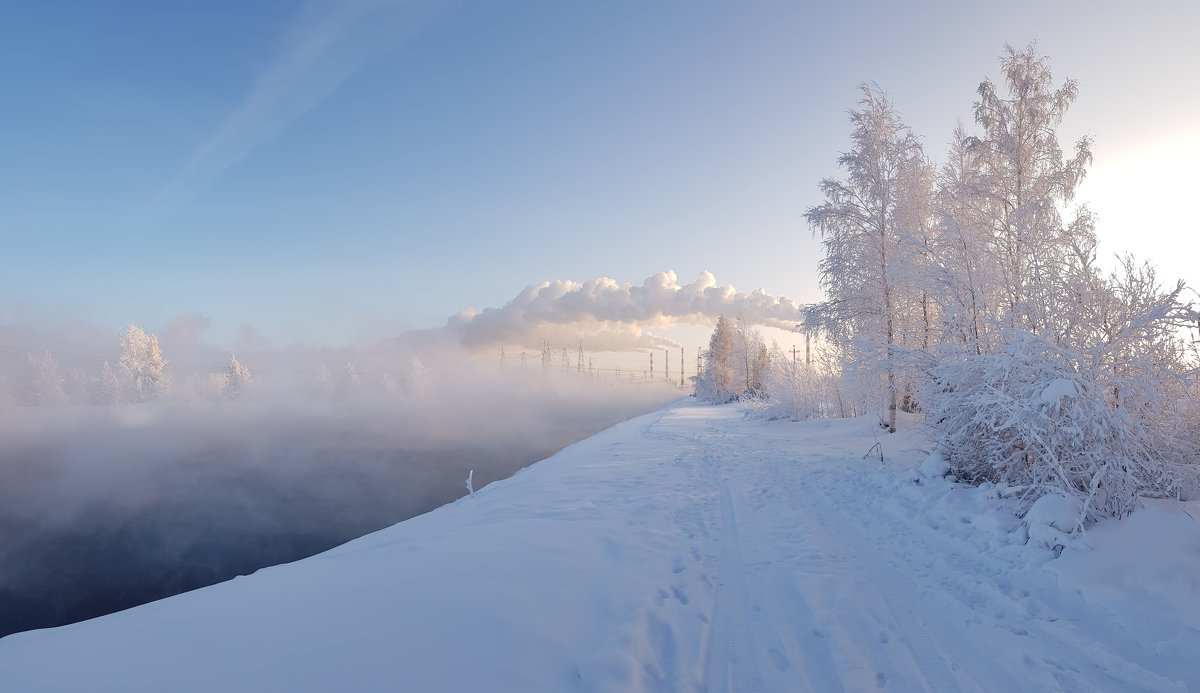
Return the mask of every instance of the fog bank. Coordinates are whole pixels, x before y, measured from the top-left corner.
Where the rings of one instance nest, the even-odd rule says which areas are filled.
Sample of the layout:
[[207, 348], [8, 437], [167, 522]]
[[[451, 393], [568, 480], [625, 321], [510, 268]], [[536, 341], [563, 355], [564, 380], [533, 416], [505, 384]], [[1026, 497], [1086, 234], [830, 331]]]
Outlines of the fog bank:
[[428, 510], [467, 493], [464, 482], [471, 469], [477, 489], [614, 423], [651, 410], [684, 394], [664, 384], [615, 384], [571, 372], [477, 362], [454, 358], [407, 361], [407, 371], [385, 380], [382, 357], [356, 353], [361, 371], [341, 353], [308, 351], [258, 362], [262, 373], [235, 399], [164, 392], [156, 401], [107, 405], [6, 406], [0, 424], [0, 634], [78, 621], [309, 555]]

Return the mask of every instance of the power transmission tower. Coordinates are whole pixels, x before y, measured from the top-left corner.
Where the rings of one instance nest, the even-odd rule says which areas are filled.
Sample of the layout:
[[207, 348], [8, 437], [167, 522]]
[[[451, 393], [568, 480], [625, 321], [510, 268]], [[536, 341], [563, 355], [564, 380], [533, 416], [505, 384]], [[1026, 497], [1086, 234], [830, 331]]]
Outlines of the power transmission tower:
[[568, 351], [566, 347], [563, 347], [562, 351], [561, 368], [563, 373], [569, 372], [570, 365]]
[[664, 379], [669, 380], [670, 376], [669, 354], [669, 350], [664, 349]]
[[577, 355], [577, 373], [583, 373], [584, 368], [583, 365], [584, 353], [582, 347], [582, 342], [580, 341], [578, 350]]

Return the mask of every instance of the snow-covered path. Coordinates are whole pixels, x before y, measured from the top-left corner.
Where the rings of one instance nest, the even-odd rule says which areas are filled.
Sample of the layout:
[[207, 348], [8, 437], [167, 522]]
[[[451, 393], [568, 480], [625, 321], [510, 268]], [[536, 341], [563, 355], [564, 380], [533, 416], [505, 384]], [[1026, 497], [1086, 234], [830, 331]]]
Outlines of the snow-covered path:
[[[684, 401], [608, 430], [473, 496], [313, 558], [89, 622], [0, 639], [0, 670], [5, 690], [101, 690], [740, 691], [1083, 691], [1186, 690], [1200, 687], [1192, 659], [1200, 648], [1195, 602], [1177, 603], [1175, 613], [1142, 618], [1120, 598], [1099, 602], [1044, 566], [1053, 554], [1025, 543], [1023, 527], [986, 492], [916, 475], [919, 442], [912, 431], [880, 438], [888, 461], [863, 457], [877, 437], [866, 421], [746, 422], [740, 409]], [[1161, 522], [1192, 522], [1186, 515], [1161, 515]]]
[[[687, 533], [701, 559], [698, 585], [712, 605], [698, 688], [725, 691], [856, 691], [873, 689], [958, 691], [1097, 690], [1179, 690], [1178, 680], [1196, 675], [1177, 666], [1168, 679], [1146, 668], [1166, 663], [1093, 613], [1076, 596], [1061, 593], [1036, 563], [1049, 557], [1026, 546], [1014, 517], [987, 513], [966, 498], [978, 493], [942, 483], [933, 490], [907, 467], [892, 468], [862, 458], [874, 441], [862, 422], [813, 422], [800, 426], [745, 422], [734, 409], [684, 411], [713, 420], [696, 454], [682, 458], [708, 516]], [[899, 436], [882, 442], [903, 447], [908, 441]], [[964, 495], [959, 513], [955, 511], [955, 495]], [[667, 420], [655, 426], [670, 431]]]

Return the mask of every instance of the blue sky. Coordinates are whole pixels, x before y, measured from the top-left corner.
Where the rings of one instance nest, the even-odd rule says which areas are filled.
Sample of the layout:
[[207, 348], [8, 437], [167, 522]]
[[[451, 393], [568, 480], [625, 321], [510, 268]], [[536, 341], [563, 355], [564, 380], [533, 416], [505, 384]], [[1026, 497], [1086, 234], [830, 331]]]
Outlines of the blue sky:
[[1164, 276], [1188, 278], [1198, 225], [1181, 208], [1194, 196], [1200, 52], [1192, 32], [1200, 23], [1197, 3], [1156, 3], [1135, 13], [1116, 3], [976, 3], [379, 2], [116, 2], [6, 3], [0, 11], [0, 226], [0, 323], [83, 322], [116, 328], [133, 321], [154, 330], [191, 311], [211, 318], [207, 339], [230, 347], [244, 324], [281, 346], [294, 341], [339, 345], [442, 324], [461, 308], [500, 306], [529, 283], [609, 277], [633, 284], [669, 268], [687, 282], [705, 269], [725, 284], [817, 301], [814, 273], [819, 248], [801, 219], [805, 208], [818, 202], [817, 180], [838, 173], [834, 157], [848, 142], [847, 114], [864, 79], [882, 85], [937, 159], [957, 118], [968, 122], [976, 85], [996, 73], [1002, 45], [1037, 39], [1059, 79], [1078, 78], [1082, 94], [1060, 132], [1065, 145], [1086, 131], [1096, 136], [1096, 164], [1081, 196], [1098, 210], [1104, 252], [1135, 250], [1162, 265]]

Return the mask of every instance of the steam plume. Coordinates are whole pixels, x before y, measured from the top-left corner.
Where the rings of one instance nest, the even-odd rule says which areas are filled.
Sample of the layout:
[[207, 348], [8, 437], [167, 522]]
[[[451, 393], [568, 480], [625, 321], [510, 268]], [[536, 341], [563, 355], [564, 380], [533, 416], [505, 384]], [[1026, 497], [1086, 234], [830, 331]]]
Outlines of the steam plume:
[[681, 286], [674, 271], [667, 270], [649, 277], [641, 285], [621, 284], [607, 277], [579, 283], [571, 281], [544, 282], [528, 287], [502, 307], [482, 310], [466, 309], [451, 317], [446, 327], [465, 347], [476, 348], [502, 343], [535, 348], [544, 338], [554, 343], [569, 343], [582, 339], [591, 351], [622, 351], [677, 347], [677, 342], [646, 330], [668, 328], [677, 324], [710, 325], [721, 315], [743, 315], [754, 324], [790, 329], [801, 320], [801, 307], [794, 300], [756, 290], [750, 293], [738, 291], [729, 285], [718, 286], [711, 272], [701, 272], [696, 280]]

